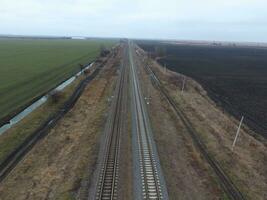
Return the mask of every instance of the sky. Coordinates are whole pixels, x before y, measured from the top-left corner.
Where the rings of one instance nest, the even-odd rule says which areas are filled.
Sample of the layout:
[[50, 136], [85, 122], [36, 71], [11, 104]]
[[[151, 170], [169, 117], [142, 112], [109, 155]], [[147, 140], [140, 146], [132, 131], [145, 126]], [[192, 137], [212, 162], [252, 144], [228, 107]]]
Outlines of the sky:
[[238, 41], [255, 42], [267, 42], [267, 0], [0, 0], [0, 34], [28, 35], [69, 36], [110, 37], [117, 37], [138, 38], [161, 39], [194, 40]]

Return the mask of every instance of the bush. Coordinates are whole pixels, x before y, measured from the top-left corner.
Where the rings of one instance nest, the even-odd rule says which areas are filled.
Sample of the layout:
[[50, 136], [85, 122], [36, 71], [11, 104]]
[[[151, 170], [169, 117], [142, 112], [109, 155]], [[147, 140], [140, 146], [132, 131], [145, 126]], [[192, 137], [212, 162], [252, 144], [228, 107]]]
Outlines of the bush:
[[54, 103], [55, 104], [59, 102], [63, 97], [63, 93], [60, 91], [55, 90], [50, 93], [50, 98], [49, 98], [51, 103]]
[[103, 57], [107, 56], [110, 52], [110, 50], [103, 46], [101, 46], [100, 49], [100, 56]]

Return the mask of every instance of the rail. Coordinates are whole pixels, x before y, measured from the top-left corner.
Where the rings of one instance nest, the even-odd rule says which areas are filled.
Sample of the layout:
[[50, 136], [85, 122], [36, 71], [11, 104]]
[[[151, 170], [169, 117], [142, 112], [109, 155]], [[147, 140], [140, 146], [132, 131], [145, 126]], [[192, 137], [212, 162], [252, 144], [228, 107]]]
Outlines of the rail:
[[190, 121], [185, 114], [179, 107], [176, 103], [168, 93], [168, 92], [161, 83], [157, 76], [154, 72], [149, 66], [145, 65], [145, 69], [148, 74], [149, 74], [151, 79], [154, 84], [159, 90], [174, 110], [178, 117], [181, 119], [189, 133], [194, 143], [213, 170], [219, 179], [220, 184], [229, 199], [236, 200], [244, 200], [245, 198], [243, 195], [234, 184], [230, 178], [227, 175], [219, 164], [208, 152], [204, 144], [201, 139], [198, 135], [199, 135], [193, 127]]

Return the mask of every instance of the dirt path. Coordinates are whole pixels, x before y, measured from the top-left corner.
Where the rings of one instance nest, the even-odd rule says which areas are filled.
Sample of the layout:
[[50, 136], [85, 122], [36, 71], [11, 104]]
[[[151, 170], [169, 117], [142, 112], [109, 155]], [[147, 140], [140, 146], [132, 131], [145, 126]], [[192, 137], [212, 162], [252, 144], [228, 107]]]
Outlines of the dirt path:
[[118, 58], [111, 58], [96, 78], [89, 84], [80, 98], [74, 107], [50, 132], [46, 138], [39, 142], [25, 158], [3, 182], [0, 187], [0, 199], [10, 200], [17, 199], [70, 199], [79, 196], [79, 190], [84, 179], [90, 180], [90, 175], [93, 171], [98, 150], [99, 137], [104, 126], [107, 111], [109, 105], [108, 98], [112, 93], [116, 76], [116, 68], [118, 64]]

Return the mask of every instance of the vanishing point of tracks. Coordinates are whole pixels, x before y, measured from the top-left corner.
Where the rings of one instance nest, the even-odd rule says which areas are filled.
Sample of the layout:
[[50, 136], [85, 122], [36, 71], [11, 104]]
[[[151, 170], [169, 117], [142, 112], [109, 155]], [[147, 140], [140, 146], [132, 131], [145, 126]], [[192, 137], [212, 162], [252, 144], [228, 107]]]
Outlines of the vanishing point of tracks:
[[120, 72], [120, 73], [115, 92], [115, 97], [112, 104], [112, 108], [110, 118], [107, 124], [106, 137], [104, 144], [103, 158], [100, 164], [100, 170], [98, 173], [98, 177], [95, 194], [95, 199], [99, 200], [102, 199], [118, 199], [119, 164], [120, 156], [120, 149], [121, 135], [124, 134], [123, 124], [126, 122], [125, 119], [127, 115], [126, 108], [127, 103], [128, 77], [131, 77], [130, 86], [132, 97], [132, 116], [135, 120], [133, 135], [135, 139], [136, 143], [133, 147], [133, 156], [138, 158], [134, 160], [134, 165], [137, 166], [132, 175], [139, 180], [135, 183], [133, 187], [137, 188], [138, 194], [134, 194], [137, 199], [168, 199], [165, 184], [162, 177], [156, 150], [153, 146], [153, 140], [146, 111], [144, 107], [144, 101], [143, 101], [136, 70], [133, 60], [131, 48], [131, 44], [129, 42], [129, 46], [125, 45], [124, 57]]

